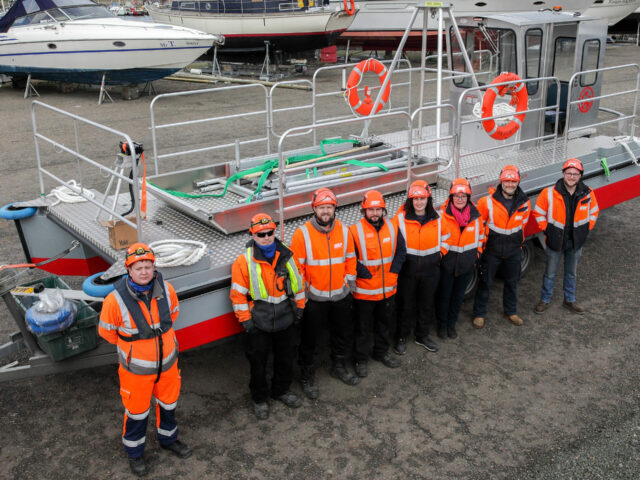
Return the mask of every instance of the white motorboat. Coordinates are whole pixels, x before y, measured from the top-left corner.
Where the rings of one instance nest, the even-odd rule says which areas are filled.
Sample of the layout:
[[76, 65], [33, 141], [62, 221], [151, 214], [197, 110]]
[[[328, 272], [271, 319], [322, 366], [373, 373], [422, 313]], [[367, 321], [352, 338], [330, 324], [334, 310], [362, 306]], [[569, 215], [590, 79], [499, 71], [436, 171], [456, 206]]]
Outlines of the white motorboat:
[[17, 0], [0, 20], [0, 73], [18, 79], [25, 78], [29, 75], [36, 79], [81, 83], [100, 83], [104, 79], [106, 84], [127, 84], [147, 82], [167, 76], [181, 69], [205, 53], [214, 45], [223, 43], [224, 38], [183, 27], [155, 24], [148, 22], [127, 21], [116, 17], [104, 7], [87, 0]]
[[335, 43], [338, 36], [347, 30], [354, 18], [355, 6], [349, 15], [342, 7], [343, 2], [335, 5], [327, 3], [318, 5], [314, 0], [233, 0], [222, 2], [215, 0], [174, 0], [165, 5], [147, 5], [147, 11], [154, 22], [185, 26], [214, 34], [222, 34], [225, 38], [224, 50], [248, 50], [263, 49], [267, 40], [275, 49], [290, 52], [297, 52], [321, 48]]
[[592, 16], [598, 18], [607, 18], [608, 24], [613, 25], [631, 14], [640, 7], [640, 0], [596, 0], [591, 7], [587, 9], [584, 13], [587, 16]]

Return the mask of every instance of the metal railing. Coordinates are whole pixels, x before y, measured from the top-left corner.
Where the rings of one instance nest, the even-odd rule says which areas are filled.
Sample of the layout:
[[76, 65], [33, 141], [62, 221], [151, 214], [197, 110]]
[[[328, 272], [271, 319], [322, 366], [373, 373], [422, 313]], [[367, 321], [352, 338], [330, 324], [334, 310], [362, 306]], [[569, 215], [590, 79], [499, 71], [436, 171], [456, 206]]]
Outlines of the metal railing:
[[[158, 95], [153, 99], [150, 105], [150, 111], [152, 142], [155, 174], [159, 174], [158, 161], [163, 159], [233, 148], [236, 156], [236, 161], [240, 162], [240, 147], [254, 144], [265, 143], [267, 153], [271, 153], [271, 140], [270, 136], [271, 124], [269, 93], [268, 89], [262, 84], [252, 84], [250, 85], [238, 85], [182, 92], [177, 92]], [[158, 102], [170, 98], [210, 94], [216, 94], [239, 91], [245, 91], [250, 89], [259, 89], [264, 93], [265, 108], [257, 111], [213, 117], [209, 117], [193, 120], [161, 124], [156, 124], [156, 113], [154, 109]], [[265, 135], [262, 137], [217, 144], [193, 149], [175, 151], [170, 153], [158, 154], [157, 131], [163, 129], [178, 128], [197, 124], [218, 122], [256, 116], [264, 116]]]
[[[626, 122], [627, 120], [631, 120], [628, 136], [633, 138], [635, 133], [635, 122], [637, 113], [638, 99], [638, 94], [640, 91], [640, 66], [637, 64], [626, 64], [618, 66], [608, 67], [574, 73], [569, 82], [566, 118], [566, 131], [563, 149], [564, 157], [567, 157], [569, 134], [575, 132], [614, 123]], [[607, 72], [618, 72], [624, 69], [632, 69], [636, 71], [636, 79], [635, 88], [592, 97], [574, 100], [570, 100], [574, 89], [574, 85], [579, 86], [578, 77], [591, 74], [603, 75]], [[632, 114], [626, 115], [620, 112], [606, 108], [599, 108], [599, 110], [610, 114], [616, 118], [607, 120], [597, 121], [593, 123], [581, 126], [571, 127], [571, 122], [572, 112], [577, 108], [586, 103], [630, 94], [634, 95]]]
[[[82, 185], [81, 162], [84, 162], [115, 178], [132, 186], [139, 186], [139, 178], [135, 155], [135, 148], [130, 148], [130, 153], [132, 179], [113, 169], [109, 168], [81, 153], [78, 131], [78, 123], [87, 125], [116, 136], [118, 141], [125, 140], [131, 147], [133, 143], [131, 137], [125, 133], [100, 124], [49, 105], [36, 100], [31, 103], [31, 114], [41, 195], [45, 197], [44, 177], [47, 177], [68, 188], [72, 191], [97, 207], [99, 212], [104, 211], [137, 230], [139, 239], [144, 239], [143, 235], [140, 206], [140, 196], [137, 188], [131, 188], [133, 197], [135, 216], [135, 223], [115, 211], [116, 201], [111, 208], [94, 199], [92, 195], [87, 194], [88, 189], [80, 188], [62, 179], [42, 164], [40, 149], [40, 141], [44, 142], [77, 159], [78, 175]], [[73, 120], [75, 149], [69, 147], [39, 132], [36, 117], [36, 111], [38, 107], [51, 111]], [[106, 195], [102, 202], [107, 200]]]

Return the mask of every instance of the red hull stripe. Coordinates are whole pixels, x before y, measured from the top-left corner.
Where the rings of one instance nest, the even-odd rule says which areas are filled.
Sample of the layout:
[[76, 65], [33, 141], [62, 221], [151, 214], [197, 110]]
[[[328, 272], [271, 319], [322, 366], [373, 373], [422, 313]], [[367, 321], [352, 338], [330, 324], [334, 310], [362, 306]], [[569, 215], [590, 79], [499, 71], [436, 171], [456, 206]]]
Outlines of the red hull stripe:
[[243, 329], [232, 312], [230, 312], [220, 316], [206, 320], [190, 326], [176, 330], [180, 351], [188, 350], [241, 332]]
[[[79, 258], [64, 258], [56, 260], [39, 268], [40, 269], [56, 275], [83, 276], [89, 276], [106, 270], [111, 266], [105, 260], [98, 256], [85, 259]], [[47, 260], [47, 258], [38, 258], [32, 257], [32, 263], [38, 263]]]
[[270, 37], [278, 37], [301, 36], [322, 36], [334, 34], [340, 34], [346, 31], [345, 29], [339, 29], [339, 30], [316, 32], [302, 32], [280, 33], [264, 34], [266, 33], [244, 34], [225, 34], [224, 36], [228, 38], [239, 38]]

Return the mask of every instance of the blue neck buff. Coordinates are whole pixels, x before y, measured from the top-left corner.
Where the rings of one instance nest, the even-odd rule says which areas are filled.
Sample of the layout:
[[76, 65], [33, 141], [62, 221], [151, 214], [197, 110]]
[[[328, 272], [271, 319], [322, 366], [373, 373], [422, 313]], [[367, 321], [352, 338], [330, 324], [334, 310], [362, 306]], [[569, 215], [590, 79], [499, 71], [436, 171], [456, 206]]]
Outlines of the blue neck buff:
[[262, 252], [267, 259], [272, 259], [275, 255], [276, 249], [276, 245], [275, 240], [274, 242], [267, 246], [262, 246], [256, 243], [254, 244], [259, 247]]
[[[135, 293], [141, 294], [145, 292], [150, 290], [153, 282], [153, 278], [148, 284], [144, 285], [140, 285], [134, 282], [133, 281], [130, 276], [126, 279], [128, 280], [128, 284], [132, 289]], [[155, 280], [155, 275], [154, 278]]]

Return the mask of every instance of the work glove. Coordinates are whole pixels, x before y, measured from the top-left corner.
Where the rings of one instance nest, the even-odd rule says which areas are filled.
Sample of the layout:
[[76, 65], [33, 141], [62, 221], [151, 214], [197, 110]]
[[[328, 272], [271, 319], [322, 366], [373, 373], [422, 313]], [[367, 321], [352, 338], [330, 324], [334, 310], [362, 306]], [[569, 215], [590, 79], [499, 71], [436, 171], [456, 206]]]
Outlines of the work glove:
[[254, 323], [252, 319], [251, 318], [241, 323], [242, 326], [247, 334], [251, 334], [255, 332], [257, 330]]
[[303, 309], [296, 307], [295, 308], [294, 316], [295, 315], [294, 325], [300, 325], [301, 321], [303, 317], [304, 309]]

